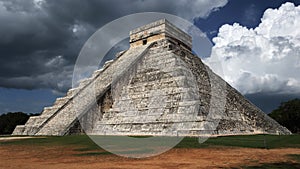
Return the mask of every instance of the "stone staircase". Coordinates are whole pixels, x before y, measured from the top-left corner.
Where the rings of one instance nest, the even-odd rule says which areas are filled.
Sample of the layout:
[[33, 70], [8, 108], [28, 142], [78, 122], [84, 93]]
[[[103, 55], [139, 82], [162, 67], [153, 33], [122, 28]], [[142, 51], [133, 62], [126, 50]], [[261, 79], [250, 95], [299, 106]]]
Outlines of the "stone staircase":
[[69, 126], [83, 113], [89, 108], [91, 103], [95, 103], [95, 96], [102, 94], [112, 82], [113, 79], [112, 74], [117, 79], [121, 71], [128, 69], [133, 62], [144, 54], [151, 45], [152, 44], [131, 48], [127, 51], [123, 53], [122, 57], [119, 56], [115, 61], [110, 61], [106, 62], [102, 69], [96, 70], [93, 74], [91, 78], [88, 78], [80, 82], [79, 86], [68, 91], [65, 97], [57, 98], [52, 107], [45, 107], [41, 115], [37, 116], [30, 117], [25, 125], [18, 125], [15, 129], [12, 135], [63, 135], [69, 131], [65, 130], [71, 127]]

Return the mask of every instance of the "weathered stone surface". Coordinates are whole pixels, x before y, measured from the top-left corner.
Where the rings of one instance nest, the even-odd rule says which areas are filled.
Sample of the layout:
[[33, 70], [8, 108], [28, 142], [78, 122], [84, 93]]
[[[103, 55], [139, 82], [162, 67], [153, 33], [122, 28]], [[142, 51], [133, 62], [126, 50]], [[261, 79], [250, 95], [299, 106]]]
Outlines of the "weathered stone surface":
[[65, 97], [57, 99], [52, 107], [45, 108], [41, 116], [31, 117], [25, 125], [17, 126], [13, 134], [18, 135], [63, 135], [83, 132], [95, 135], [162, 135], [175, 136], [182, 135], [195, 136], [211, 134], [220, 135], [268, 133], [273, 134], [291, 134], [288, 130], [280, 125], [247, 100], [237, 91], [202, 63], [201, 59], [191, 52], [191, 37], [164, 20], [160, 20], [130, 32], [130, 39], [131, 47], [126, 51], [120, 52], [115, 60], [107, 62], [102, 69], [95, 71], [91, 78], [82, 81], [76, 89], [70, 89]]

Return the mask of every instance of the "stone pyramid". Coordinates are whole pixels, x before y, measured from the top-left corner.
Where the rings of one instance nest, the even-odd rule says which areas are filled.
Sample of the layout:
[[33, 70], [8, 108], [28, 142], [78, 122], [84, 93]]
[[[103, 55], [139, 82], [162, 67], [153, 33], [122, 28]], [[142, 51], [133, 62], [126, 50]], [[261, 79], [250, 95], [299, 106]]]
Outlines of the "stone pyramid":
[[183, 136], [200, 136], [208, 134], [217, 135], [258, 134], [264, 133], [271, 134], [290, 134], [289, 130], [279, 124], [246, 99], [241, 94], [208, 68], [199, 57], [192, 53], [192, 38], [187, 34], [164, 19], [163, 19], [136, 29], [130, 32], [130, 48], [126, 51], [120, 52], [114, 60], [107, 62], [102, 69], [95, 71], [91, 77], [81, 82], [79, 86], [68, 91], [65, 97], [58, 98], [52, 107], [45, 107], [41, 115], [30, 117], [26, 124], [17, 126], [12, 135], [55, 135], [59, 136], [83, 132], [94, 135], [146, 135]]

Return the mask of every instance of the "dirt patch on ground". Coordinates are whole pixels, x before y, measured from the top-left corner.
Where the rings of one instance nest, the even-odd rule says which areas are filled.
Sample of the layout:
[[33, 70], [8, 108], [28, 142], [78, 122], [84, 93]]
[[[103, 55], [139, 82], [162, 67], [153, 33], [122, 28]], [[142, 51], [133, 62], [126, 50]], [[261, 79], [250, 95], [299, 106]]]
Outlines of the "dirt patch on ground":
[[[91, 152], [91, 154], [82, 156], [82, 152], [75, 150], [79, 147], [68, 147], [54, 146], [50, 147], [42, 146], [32, 146], [28, 145], [24, 146], [16, 145], [4, 145], [0, 147], [0, 168], [22, 168], [34, 169], [41, 168], [45, 169], [56, 168], [112, 168], [130, 168], [134, 169], [139, 168], [152, 168], [156, 169], [163, 168], [209, 168], [225, 168], [238, 167], [248, 165], [256, 165], [262, 163], [287, 162], [295, 162], [286, 155], [291, 154], [300, 154], [300, 149], [293, 148], [277, 149], [273, 149], [269, 150], [265, 149], [241, 148], [221, 147], [194, 149], [187, 149], [181, 148], [177, 149], [173, 149], [161, 155], [149, 158], [141, 159], [137, 159], [125, 158], [98, 151], [96, 155]], [[84, 152], [87, 154], [90, 152]]]

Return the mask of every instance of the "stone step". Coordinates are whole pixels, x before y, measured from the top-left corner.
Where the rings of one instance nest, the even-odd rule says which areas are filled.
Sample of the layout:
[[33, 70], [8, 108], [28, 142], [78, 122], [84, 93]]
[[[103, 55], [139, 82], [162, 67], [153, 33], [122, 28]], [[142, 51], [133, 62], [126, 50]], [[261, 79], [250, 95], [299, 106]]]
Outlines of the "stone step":
[[[140, 98], [142, 99], [132, 99], [120, 101], [117, 103], [115, 107], [118, 108], [118, 107], [122, 107], [126, 106], [126, 102], [128, 105], [128, 102], [132, 102], [137, 104], [138, 103], [140, 105], [136, 105], [135, 108], [137, 110], [146, 110], [159, 109], [163, 108], [160, 106], [164, 106], [165, 109], [170, 108], [174, 108], [179, 107], [179, 102], [178, 100], [162, 99], [161, 99], [158, 97], [155, 98], [147, 100], [149, 99]], [[126, 110], [125, 108], [124, 110]]]
[[105, 62], [102, 68], [105, 69], [109, 66], [115, 61], [113, 60], [109, 60]]
[[145, 57], [143, 62], [151, 62], [155, 63], [155, 61], [158, 61], [163, 59], [167, 59], [176, 58], [174, 53], [170, 52], [159, 52], [161, 53], [151, 54], [147, 54]]
[[96, 79], [93, 78], [88, 78], [81, 80], [79, 83], [79, 88], [81, 88], [81, 89], [85, 87], [89, 84], [94, 80]]
[[165, 73], [173, 77], [173, 76], [177, 77], [176, 76], [188, 75], [186, 74], [190, 75], [191, 74], [189, 69], [186, 68], [181, 66], [177, 66], [179, 67], [164, 67], [159, 69], [157, 68], [158, 69], [148, 68], [143, 68], [138, 70], [137, 73], [137, 74], [146, 75], [152, 75], [161, 73]]
[[66, 97], [57, 98], [53, 105], [56, 106], [62, 106], [68, 102], [71, 98], [71, 97], [64, 96]]
[[[150, 81], [148, 80], [150, 79], [143, 79], [139, 81], [137, 81], [132, 85], [130, 86], [133, 86], [137, 88], [137, 92], [139, 91], [143, 91], [144, 89], [142, 88], [138, 89], [138, 87], [142, 87], [146, 85], [156, 84], [157, 86], [158, 82], [164, 88], [175, 87], [173, 88], [187, 86], [183, 84], [187, 82], [186, 81], [187, 78], [188, 77], [180, 75], [182, 76], [166, 77], [167, 78], [154, 79]], [[178, 84], [174, 84], [175, 81]], [[161, 87], [160, 87], [161, 89], [163, 88]]]
[[30, 136], [35, 135], [39, 128], [38, 126], [26, 126], [23, 132], [23, 135], [29, 135]]
[[175, 63], [174, 66], [178, 61], [179, 60], [175, 57], [169, 56], [171, 57], [167, 57], [163, 56], [165, 57], [157, 56], [162, 58], [158, 59], [160, 58], [148, 58], [143, 61], [144, 64], [150, 65], [154, 67], [158, 67], [165, 64], [171, 63]]
[[93, 78], [95, 78], [101, 74], [104, 70], [102, 67], [101, 69], [99, 69], [93, 72], [92, 77]]
[[32, 116], [34, 117], [30, 117], [32, 118], [32, 122], [33, 122], [31, 126], [40, 126], [50, 117], [48, 116]]
[[193, 101], [190, 101], [178, 102], [179, 103], [178, 106], [181, 107], [191, 106], [196, 105], [200, 105], [200, 102], [197, 100]]
[[47, 116], [51, 117], [61, 106], [59, 104], [58, 106], [46, 107], [44, 107], [44, 109], [42, 113], [43, 116]]
[[176, 114], [172, 114], [174, 115], [151, 115], [141, 116], [137, 115], [133, 116], [133, 115], [128, 116], [122, 115], [117, 117], [109, 118], [111, 119], [103, 118], [101, 121], [97, 122], [97, 125], [110, 124], [138, 124], [142, 122], [143, 123], [150, 123], [148, 124], [155, 123], [181, 123], [194, 122], [196, 123], [201, 122], [205, 120], [206, 119], [200, 116], [192, 115], [181, 114], [183, 115]]
[[35, 125], [35, 123], [36, 119], [40, 116], [31, 116], [28, 120], [26, 124], [24, 125], [27, 126], [31, 126]]
[[12, 134], [13, 135], [24, 135], [25, 125], [17, 125]]
[[74, 97], [80, 90], [81, 89], [77, 87], [77, 88], [68, 89], [70, 90], [68, 91], [66, 96], [70, 97]]
[[155, 55], [156, 54], [170, 52], [170, 53], [173, 51], [164, 50], [163, 46], [157, 46], [159, 47], [152, 48], [148, 51], [149, 55]]
[[130, 131], [131, 135], [132, 134], [136, 133], [141, 134], [140, 132], [144, 132], [146, 131], [148, 133], [160, 131], [161, 132], [168, 132], [170, 135], [170, 130], [172, 131], [171, 135], [181, 134], [190, 134], [195, 133], [195, 134], [200, 132], [205, 134], [210, 133], [214, 133], [217, 131], [215, 130], [210, 130], [203, 127], [206, 122], [189, 122], [183, 123], [185, 122], [173, 123], [158, 122], [156, 123], [136, 123], [130, 124], [132, 123], [114, 124], [100, 124], [93, 129], [93, 132], [97, 133], [105, 133], [103, 132], [114, 134], [114, 133]]
[[120, 57], [128, 51], [126, 50], [122, 51], [121, 51], [116, 54], [116, 58], [119, 58]]
[[42, 116], [34, 116], [30, 117], [26, 124], [25, 123], [25, 128], [23, 132], [26, 135], [35, 135], [37, 133], [40, 128], [45, 122], [49, 117], [50, 116], [44, 116], [40, 115]]

